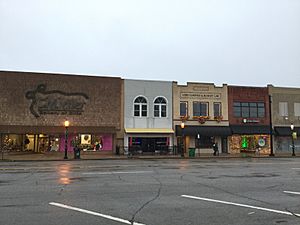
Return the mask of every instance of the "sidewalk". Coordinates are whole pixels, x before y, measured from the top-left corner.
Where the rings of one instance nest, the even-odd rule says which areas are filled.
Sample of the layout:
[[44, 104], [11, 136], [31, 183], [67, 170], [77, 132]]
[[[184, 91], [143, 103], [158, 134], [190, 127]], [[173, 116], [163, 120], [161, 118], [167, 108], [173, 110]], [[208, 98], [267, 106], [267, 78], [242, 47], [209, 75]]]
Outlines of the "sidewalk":
[[[271, 157], [268, 155], [260, 155], [240, 153], [241, 154], [227, 154], [223, 153], [218, 156], [213, 156], [212, 154], [204, 153], [200, 155], [196, 154], [195, 157], [187, 157], [187, 156], [183, 158], [179, 155], [136, 155], [129, 157], [126, 155], [112, 155], [111, 153], [95, 152], [81, 152], [81, 156], [79, 160], [111, 160], [134, 159], [216, 159], [245, 158], [292, 158], [291, 154], [285, 154], [275, 155], [275, 157]], [[34, 152], [13, 152], [1, 154], [0, 151], [0, 162], [3, 161], [64, 161], [64, 153], [62, 152], [32, 153]], [[68, 152], [68, 160], [74, 160], [74, 152]]]

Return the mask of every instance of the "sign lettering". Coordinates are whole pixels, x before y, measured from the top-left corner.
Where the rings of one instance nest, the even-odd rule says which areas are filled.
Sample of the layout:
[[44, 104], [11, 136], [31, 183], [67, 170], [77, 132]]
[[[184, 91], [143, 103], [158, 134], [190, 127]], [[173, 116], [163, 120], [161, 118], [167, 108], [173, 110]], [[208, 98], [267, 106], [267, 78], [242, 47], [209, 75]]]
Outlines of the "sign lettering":
[[46, 91], [46, 84], [41, 84], [33, 91], [29, 91], [25, 94], [27, 99], [31, 100], [30, 112], [37, 118], [41, 115], [49, 114], [64, 115], [81, 115], [84, 110], [84, 106], [87, 102], [89, 98], [86, 94], [82, 93], [68, 93], [56, 90]]

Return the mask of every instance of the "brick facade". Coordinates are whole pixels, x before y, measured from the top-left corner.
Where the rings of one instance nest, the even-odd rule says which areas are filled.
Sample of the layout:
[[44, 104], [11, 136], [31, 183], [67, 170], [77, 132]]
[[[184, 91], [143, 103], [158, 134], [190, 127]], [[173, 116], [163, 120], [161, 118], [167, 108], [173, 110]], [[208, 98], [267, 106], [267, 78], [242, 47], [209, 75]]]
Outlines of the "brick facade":
[[243, 123], [243, 118], [238, 118], [234, 117], [233, 107], [233, 103], [236, 102], [261, 102], [265, 103], [265, 117], [260, 119], [258, 122], [259, 125], [269, 125], [270, 121], [269, 120], [269, 101], [268, 88], [262, 87], [254, 87], [232, 86], [228, 86], [228, 104], [229, 124], [232, 125], [242, 125]]
[[[113, 132], [120, 131], [122, 127], [122, 82], [121, 78], [71, 75], [61, 74], [18, 72], [14, 72], [0, 71], [0, 132], [5, 133], [22, 133], [26, 132], [37, 133], [46, 131], [51, 132], [63, 132], [63, 124], [67, 118], [70, 122], [70, 130], [81, 132], [85, 129], [89, 132]], [[78, 104], [64, 107], [81, 107], [80, 113], [76, 114], [65, 112], [61, 114], [55, 111], [54, 114], [48, 114], [34, 115], [30, 109], [34, 100], [26, 98], [26, 93], [35, 91], [40, 84], [44, 85], [47, 94], [36, 93], [40, 105], [47, 100], [43, 100], [54, 94], [56, 99], [66, 98], [70, 102]], [[81, 105], [80, 100], [85, 102]], [[62, 109], [61, 105], [57, 108]], [[48, 102], [48, 105], [53, 104]]]

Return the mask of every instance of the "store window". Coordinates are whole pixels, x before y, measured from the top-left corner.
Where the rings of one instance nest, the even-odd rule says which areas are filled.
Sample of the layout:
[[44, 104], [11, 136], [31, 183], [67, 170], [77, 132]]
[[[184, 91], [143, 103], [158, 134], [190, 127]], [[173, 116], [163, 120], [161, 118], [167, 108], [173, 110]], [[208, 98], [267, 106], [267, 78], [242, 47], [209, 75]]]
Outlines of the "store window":
[[300, 117], [300, 103], [294, 103], [294, 112], [296, 117]]
[[201, 135], [200, 137], [195, 139], [195, 147], [198, 148], [212, 148], [213, 146], [213, 137], [209, 136], [205, 136]]
[[265, 116], [265, 104], [263, 103], [257, 103], [258, 118], [264, 118]]
[[138, 97], [134, 100], [134, 116], [139, 117], [147, 117], [147, 101], [145, 97], [140, 96]]
[[188, 116], [188, 102], [180, 102], [180, 115], [181, 117], [185, 117]]
[[222, 115], [221, 108], [221, 103], [219, 102], [215, 102], [214, 105], [214, 117], [218, 117]]
[[208, 102], [193, 102], [193, 116], [208, 116]]
[[242, 135], [241, 138], [240, 146], [242, 150], [253, 150], [253, 151], [258, 149], [261, 148], [261, 149], [264, 148], [268, 147], [268, 144], [269, 140], [267, 135]]
[[157, 97], [154, 102], [154, 117], [166, 117], [167, 113], [167, 102], [165, 98], [161, 97]]
[[80, 137], [80, 144], [83, 149], [83, 151], [111, 151], [112, 149], [112, 135], [108, 134], [81, 134]]
[[288, 117], [288, 103], [286, 102], [279, 102], [279, 115], [283, 117]]
[[233, 105], [234, 109], [233, 107], [234, 114], [234, 117], [241, 117], [241, 103], [239, 102], [234, 102]]
[[249, 103], [243, 103], [245, 102], [241, 103], [241, 107], [242, 117], [244, 118], [248, 118], [250, 116], [250, 112]]
[[233, 106], [234, 116], [234, 117], [253, 118], [261, 118], [265, 117], [265, 104], [260, 102], [234, 102]]

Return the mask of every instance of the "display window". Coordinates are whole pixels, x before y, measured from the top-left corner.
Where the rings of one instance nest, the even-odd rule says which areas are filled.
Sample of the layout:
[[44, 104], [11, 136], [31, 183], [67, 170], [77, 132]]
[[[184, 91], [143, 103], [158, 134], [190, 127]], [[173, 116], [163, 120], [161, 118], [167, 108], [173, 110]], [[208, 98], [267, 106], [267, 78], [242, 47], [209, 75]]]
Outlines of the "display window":
[[268, 151], [268, 150], [270, 147], [270, 139], [269, 135], [234, 135], [231, 137], [230, 148], [233, 153], [236, 152], [236, 153], [241, 152], [254, 151], [252, 152], [260, 151], [260, 152], [264, 151]]
[[106, 134], [81, 134], [80, 137], [80, 144], [84, 152], [85, 151], [111, 151], [112, 149], [112, 135]]
[[196, 136], [195, 141], [195, 147], [198, 148], [212, 148], [213, 146], [214, 138], [210, 136], [206, 136], [202, 135], [198, 138]]

